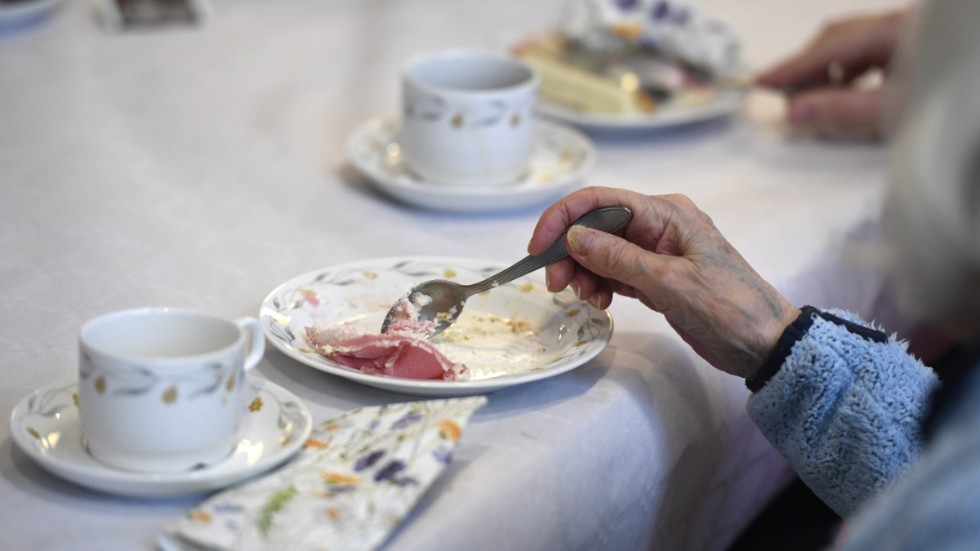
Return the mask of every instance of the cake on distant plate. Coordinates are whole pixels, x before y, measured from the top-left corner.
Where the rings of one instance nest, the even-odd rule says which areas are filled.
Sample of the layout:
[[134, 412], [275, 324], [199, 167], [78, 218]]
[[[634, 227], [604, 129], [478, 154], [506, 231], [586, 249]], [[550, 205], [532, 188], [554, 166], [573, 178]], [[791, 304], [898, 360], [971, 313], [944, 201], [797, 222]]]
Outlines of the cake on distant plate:
[[730, 83], [738, 74], [739, 45], [726, 26], [701, 14], [686, 2], [659, 0], [571, 0], [564, 22], [558, 31], [526, 40], [513, 48], [513, 53], [533, 66], [541, 76], [541, 101], [549, 104], [587, 113], [626, 116], [647, 116], [664, 109], [705, 105], [714, 101], [720, 83]]

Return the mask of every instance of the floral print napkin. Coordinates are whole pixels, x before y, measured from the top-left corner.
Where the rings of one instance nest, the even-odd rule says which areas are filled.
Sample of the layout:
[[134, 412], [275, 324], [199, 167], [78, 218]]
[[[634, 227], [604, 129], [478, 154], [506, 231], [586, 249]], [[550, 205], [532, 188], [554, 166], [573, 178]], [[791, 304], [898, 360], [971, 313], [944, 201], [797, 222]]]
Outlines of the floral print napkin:
[[446, 466], [470, 416], [486, 402], [486, 397], [480, 396], [358, 408], [318, 425], [298, 458], [268, 475], [217, 494], [169, 525], [160, 539], [161, 549], [274, 550], [336, 550], [351, 551], [372, 550], [381, 545]]

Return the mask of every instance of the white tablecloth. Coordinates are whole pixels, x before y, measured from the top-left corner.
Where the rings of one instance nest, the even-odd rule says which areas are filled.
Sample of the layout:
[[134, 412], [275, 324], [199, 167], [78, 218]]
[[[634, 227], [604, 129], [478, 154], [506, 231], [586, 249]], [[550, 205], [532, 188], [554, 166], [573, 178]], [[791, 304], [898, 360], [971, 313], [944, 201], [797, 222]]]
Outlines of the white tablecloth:
[[[91, 2], [69, 1], [42, 24], [0, 34], [0, 393], [0, 411], [6, 411], [40, 385], [76, 375], [76, 335], [83, 321], [106, 311], [148, 305], [191, 307], [230, 317], [257, 315], [259, 303], [271, 289], [296, 275], [342, 262], [403, 254], [478, 257], [506, 263], [521, 257], [542, 205], [504, 213], [460, 215], [425, 212], [391, 201], [354, 174], [343, 157], [346, 134], [369, 117], [396, 113], [399, 66], [414, 52], [450, 47], [502, 47], [510, 40], [552, 26], [561, 14], [561, 1], [230, 0], [214, 3], [212, 16], [202, 28], [119, 34], [106, 33], [96, 22]], [[386, 549], [723, 549], [785, 481], [790, 471], [746, 418], [744, 384], [705, 365], [657, 315], [622, 297], [611, 307], [617, 328], [610, 346], [588, 365], [556, 378], [494, 393], [474, 419], [450, 468], [388, 544]], [[874, 222], [882, 189], [884, 150], [876, 145], [841, 145], [794, 136], [783, 127], [781, 99], [754, 92], [741, 112], [727, 121], [662, 133], [594, 136], [599, 158], [586, 183], [626, 187], [648, 193], [684, 192], [693, 198], [763, 274], [796, 302], [867, 308], [875, 286], [834, 272], [844, 244]], [[201, 499], [127, 500], [88, 491], [50, 476], [13, 445], [5, 423], [0, 426], [0, 547], [7, 549], [149, 549], [161, 526]], [[799, 46], [828, 16], [895, 5], [895, 1], [786, 2], [782, 0], [703, 1], [743, 38], [746, 62], [759, 69]], [[270, 349], [257, 374], [297, 392], [319, 421], [356, 406], [411, 399], [316, 372]]]

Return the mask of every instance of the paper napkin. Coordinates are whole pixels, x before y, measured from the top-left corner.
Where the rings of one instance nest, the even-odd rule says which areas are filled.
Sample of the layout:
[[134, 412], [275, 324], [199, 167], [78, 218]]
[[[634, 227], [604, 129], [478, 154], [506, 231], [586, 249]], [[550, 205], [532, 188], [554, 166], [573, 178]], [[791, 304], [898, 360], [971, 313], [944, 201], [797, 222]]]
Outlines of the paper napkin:
[[486, 397], [422, 401], [356, 409], [316, 426], [301, 455], [284, 467], [265, 476], [217, 494], [167, 526], [159, 541], [162, 549], [273, 550], [324, 550], [363, 551], [376, 549], [409, 512], [419, 498], [445, 468], [470, 416], [486, 402]]

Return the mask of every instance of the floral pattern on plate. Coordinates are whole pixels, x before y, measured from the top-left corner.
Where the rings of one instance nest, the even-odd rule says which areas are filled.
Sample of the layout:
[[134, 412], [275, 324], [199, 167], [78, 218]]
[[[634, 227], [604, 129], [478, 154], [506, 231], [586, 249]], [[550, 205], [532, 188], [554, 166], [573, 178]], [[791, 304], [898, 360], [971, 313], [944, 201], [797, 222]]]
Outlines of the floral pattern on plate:
[[176, 541], [210, 549], [263, 550], [341, 549], [347, 551], [369, 551], [381, 545], [446, 467], [471, 415], [487, 402], [485, 396], [461, 399], [437, 400], [358, 408], [318, 425], [300, 456], [285, 467], [269, 475], [214, 496], [168, 526], [162, 539], [166, 549]]
[[612, 320], [609, 314], [575, 298], [571, 292], [552, 294], [546, 290], [542, 271], [470, 298], [456, 324], [432, 342], [453, 361], [467, 364], [472, 375], [470, 380], [454, 381], [405, 379], [367, 374], [335, 363], [314, 352], [305, 341], [305, 328], [318, 323], [357, 323], [368, 331], [377, 332], [388, 309], [413, 286], [428, 279], [441, 278], [454, 279], [465, 283], [481, 280], [505, 267], [495, 262], [472, 259], [427, 257], [402, 257], [355, 262], [322, 269], [295, 278], [271, 292], [263, 302], [259, 318], [269, 340], [279, 350], [308, 366], [378, 388], [415, 395], [451, 396], [483, 393], [554, 376], [578, 367], [596, 356], [609, 342], [612, 332]]
[[161, 497], [210, 492], [262, 472], [282, 463], [298, 451], [312, 429], [312, 421], [309, 411], [296, 396], [271, 382], [248, 377], [246, 381], [246, 402], [248, 406], [239, 433], [239, 443], [230, 456], [217, 463], [188, 471], [160, 473], [146, 473], [116, 469], [100, 462], [88, 454], [83, 445], [78, 414], [78, 382], [64, 382], [51, 384], [34, 391], [16, 406], [11, 414], [10, 427], [13, 439], [18, 447], [45, 469], [58, 476], [83, 486], [109, 493], [134, 497]]

